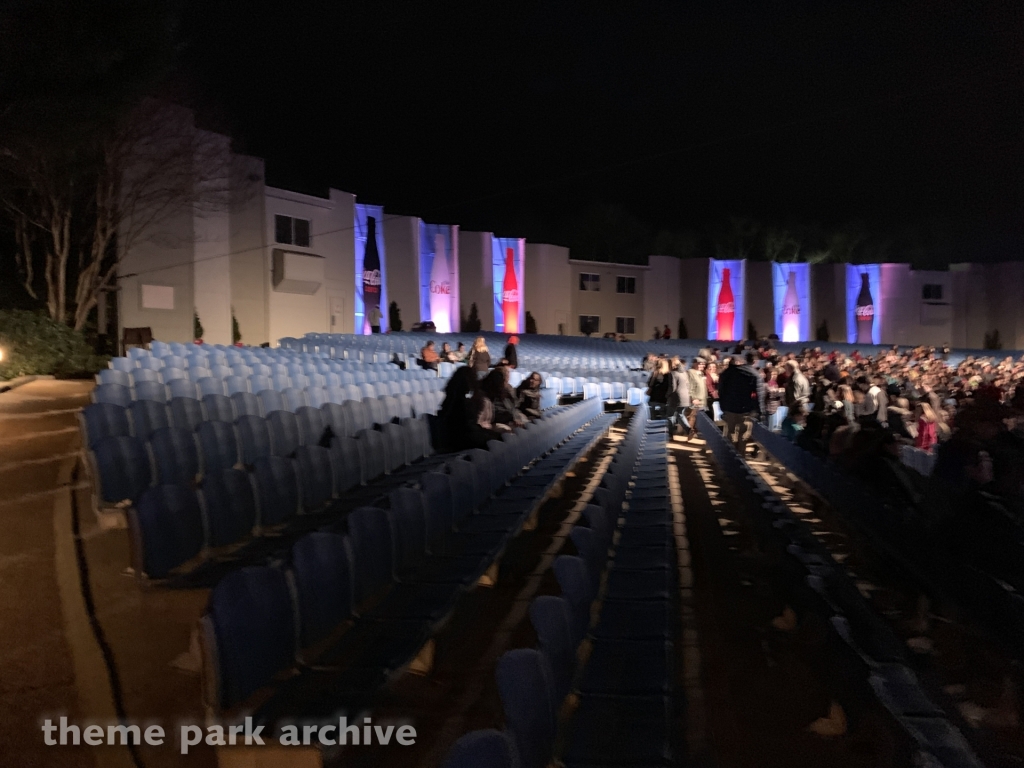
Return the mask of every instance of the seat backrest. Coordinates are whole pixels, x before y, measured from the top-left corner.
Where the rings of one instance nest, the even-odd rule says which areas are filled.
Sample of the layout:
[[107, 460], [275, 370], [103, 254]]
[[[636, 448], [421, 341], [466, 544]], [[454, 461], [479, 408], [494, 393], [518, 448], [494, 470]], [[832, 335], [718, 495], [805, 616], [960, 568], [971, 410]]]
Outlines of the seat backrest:
[[349, 490], [364, 483], [366, 479], [363, 466], [361, 443], [354, 438], [337, 434], [332, 438], [330, 451], [335, 485], [335, 494], [340, 495]]
[[124, 371], [118, 370], [111, 368], [101, 370], [98, 374], [98, 380], [99, 384], [115, 384], [130, 388], [132, 384], [132, 379], [129, 373]]
[[258, 397], [254, 394], [245, 392], [238, 392], [230, 396], [231, 401], [234, 405], [235, 418], [245, 415], [250, 415], [260, 417], [264, 414]]
[[445, 757], [442, 768], [514, 768], [512, 749], [508, 736], [503, 732], [493, 729], [484, 729], [470, 732], [459, 738]]
[[319, 510], [333, 499], [335, 489], [330, 452], [327, 448], [314, 445], [306, 445], [297, 447], [296, 456], [301, 502], [304, 511], [308, 513]]
[[174, 427], [165, 427], [154, 431], [150, 436], [149, 443], [153, 455], [158, 484], [172, 484], [193, 485], [200, 473], [199, 455], [194, 434], [189, 431]]
[[271, 455], [273, 451], [270, 431], [267, 421], [258, 416], [245, 414], [238, 417], [236, 424], [242, 462], [247, 465], [253, 465], [258, 458]]
[[588, 571], [584, 560], [579, 557], [561, 555], [554, 560], [553, 569], [557, 581], [567, 602], [572, 610], [575, 630], [574, 642], [577, 646], [589, 628], [591, 615], [590, 611], [594, 596]]
[[161, 403], [166, 403], [168, 399], [168, 395], [166, 385], [158, 381], [144, 381], [136, 384], [134, 390], [134, 400], [150, 400]]
[[162, 382], [162, 378], [156, 370], [145, 367], [136, 367], [131, 373], [132, 384], [135, 386], [145, 382]]
[[308, 406], [309, 404], [304, 390], [292, 387], [282, 390], [281, 395], [285, 409], [294, 413], [298, 408]]
[[362, 401], [365, 407], [369, 417], [371, 425], [380, 425], [389, 421], [385, 413], [383, 401], [376, 397], [365, 397]]
[[242, 541], [251, 536], [257, 522], [255, 494], [250, 476], [246, 472], [236, 469], [226, 469], [222, 471], [209, 473], [204, 478], [201, 496], [209, 528], [209, 544], [215, 548]]
[[86, 446], [91, 448], [103, 438], [113, 436], [128, 436], [131, 432], [128, 410], [121, 406], [108, 403], [93, 403], [84, 407], [80, 414], [80, 420], [83, 431], [83, 442]]
[[218, 704], [222, 710], [234, 707], [271, 682], [275, 675], [293, 665], [295, 654], [295, 621], [289, 586], [284, 572], [266, 565], [239, 569], [228, 574], [213, 589], [203, 626], [210, 638], [216, 654], [215, 670], [218, 674]]
[[318, 445], [324, 434], [326, 423], [323, 412], [319, 407], [303, 406], [294, 412], [300, 435], [300, 442], [304, 445]]
[[292, 548], [291, 572], [293, 576], [298, 605], [300, 637], [300, 647], [307, 648], [324, 639], [343, 622], [351, 617], [353, 605], [353, 581], [351, 557], [347, 539], [342, 535], [326, 532], [312, 532], [299, 539]]
[[386, 467], [386, 472], [391, 473], [407, 463], [407, 456], [411, 448], [409, 432], [402, 425], [389, 422], [384, 424], [381, 431], [384, 439]]
[[387, 469], [387, 458], [384, 438], [382, 433], [373, 429], [362, 429], [356, 435], [356, 439], [362, 443], [362, 454], [364, 462], [364, 475], [366, 482], [372, 481], [386, 473]]
[[571, 608], [564, 598], [553, 596], [539, 596], [532, 601], [529, 611], [531, 623], [537, 635], [539, 649], [547, 660], [555, 688], [556, 702], [561, 702], [569, 692], [577, 658]]
[[231, 395], [237, 392], [249, 392], [249, 383], [246, 377], [238, 375], [232, 375], [225, 378], [224, 381], [225, 390], [228, 395]]
[[308, 406], [319, 408], [328, 401], [327, 392], [325, 388], [320, 386], [309, 386], [304, 390]]
[[230, 469], [239, 463], [239, 449], [237, 439], [233, 425], [222, 421], [208, 421], [202, 423], [197, 430], [197, 434], [202, 454], [204, 474]]
[[99, 439], [93, 447], [93, 458], [98, 476], [99, 496], [102, 501], [112, 504], [127, 500], [136, 500], [151, 483], [152, 478], [150, 461], [143, 442], [131, 436], [112, 436]]
[[196, 383], [202, 396], [210, 394], [226, 394], [224, 379], [215, 378], [211, 376], [205, 376], [198, 378]]
[[188, 397], [173, 397], [170, 402], [169, 408], [171, 425], [191, 431], [195, 431], [204, 420], [203, 406], [198, 400]]
[[427, 551], [427, 538], [426, 515], [423, 495], [419, 490], [408, 487], [400, 487], [390, 493], [390, 509], [387, 511], [392, 528], [395, 556], [395, 569], [399, 570], [423, 558]]
[[391, 525], [387, 515], [383, 510], [373, 507], [362, 507], [353, 511], [348, 518], [349, 537], [353, 559], [354, 589], [354, 604], [357, 606], [392, 582], [394, 573]]
[[455, 524], [455, 515], [453, 489], [453, 480], [451, 476], [440, 472], [427, 472], [420, 476], [420, 484], [423, 494], [426, 524], [426, 538], [428, 552], [435, 553], [443, 552], [443, 547]]
[[554, 745], [556, 714], [553, 701], [554, 693], [550, 673], [543, 655], [535, 649], [517, 649], [506, 653], [498, 659], [496, 675], [497, 686], [505, 716], [506, 726], [518, 753], [521, 768], [544, 768], [549, 762]]
[[259, 515], [259, 523], [261, 527], [273, 527], [288, 521], [299, 513], [299, 494], [298, 481], [294, 460], [272, 455], [259, 457], [255, 461], [253, 474], [256, 484]]
[[182, 397], [198, 400], [199, 394], [197, 386], [192, 382], [185, 378], [178, 378], [170, 380], [167, 384], [167, 391], [172, 399]]
[[570, 536], [581, 558], [585, 561], [591, 581], [591, 589], [596, 594], [599, 588], [601, 575], [604, 569], [607, 549], [602, 549], [595, 531], [581, 526], [575, 526], [570, 532]]
[[267, 416], [275, 411], [285, 410], [285, 405], [284, 400], [280, 392], [272, 389], [260, 391], [257, 395], [259, 400], [262, 413]]
[[137, 572], [152, 579], [164, 579], [176, 568], [199, 555], [205, 544], [204, 523], [195, 490], [179, 485], [158, 485], [145, 491], [129, 514], [130, 539], [132, 543], [132, 562]]
[[170, 414], [166, 405], [152, 400], [139, 400], [132, 403], [129, 409], [133, 432], [136, 437], [142, 440], [149, 440], [152, 433], [158, 429], [170, 426]]
[[232, 424], [236, 419], [233, 401], [228, 397], [224, 395], [208, 395], [202, 398], [202, 404], [205, 414], [205, 420], [212, 421], [224, 421]]
[[372, 427], [373, 423], [366, 405], [361, 401], [353, 400], [344, 402], [345, 417], [346, 435], [354, 437], [359, 431]]
[[448, 463], [448, 471], [452, 478], [454, 513], [456, 524], [463, 520], [471, 514], [486, 501], [487, 493], [485, 486], [478, 490], [477, 486], [480, 479], [471, 463], [462, 459], [456, 459]]
[[268, 412], [266, 420], [268, 425], [271, 437], [271, 445], [273, 454], [279, 456], [292, 456], [301, 443], [301, 439], [298, 422], [293, 412], [282, 410]]
[[269, 376], [265, 374], [257, 374], [255, 373], [249, 377], [249, 392], [256, 393], [273, 388]]

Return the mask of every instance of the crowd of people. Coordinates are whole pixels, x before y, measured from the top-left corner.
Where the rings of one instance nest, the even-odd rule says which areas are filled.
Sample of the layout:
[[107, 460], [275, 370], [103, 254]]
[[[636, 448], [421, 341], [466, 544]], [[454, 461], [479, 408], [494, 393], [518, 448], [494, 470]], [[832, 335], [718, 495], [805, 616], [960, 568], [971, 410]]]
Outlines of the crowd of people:
[[[734, 350], [704, 349], [691, 361], [650, 354], [642, 363], [650, 373], [648, 392], [653, 408], [663, 410], [674, 429], [691, 434], [697, 410], [703, 409], [713, 416], [716, 402], [727, 434], [745, 452], [754, 420], [781, 432], [803, 448], [842, 469], [914, 524], [936, 535], [961, 558], [1005, 575], [1008, 581], [1024, 588], [1024, 417], [1024, 358], [969, 357], [950, 365], [947, 349], [893, 347], [874, 356], [810, 348], [797, 353], [779, 353], [770, 342], [738, 345]], [[902, 446], [913, 446], [934, 456], [932, 475], [925, 477], [902, 462]]]

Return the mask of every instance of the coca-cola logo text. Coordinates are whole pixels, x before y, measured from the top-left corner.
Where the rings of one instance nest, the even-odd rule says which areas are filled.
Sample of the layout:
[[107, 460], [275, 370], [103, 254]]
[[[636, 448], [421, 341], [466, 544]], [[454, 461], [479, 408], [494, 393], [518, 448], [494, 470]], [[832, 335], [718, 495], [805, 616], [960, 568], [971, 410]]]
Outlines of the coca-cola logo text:
[[439, 294], [450, 295], [451, 292], [450, 287], [450, 283], [446, 281], [438, 283], [431, 279], [430, 284], [430, 292], [433, 294]]
[[368, 287], [379, 287], [381, 284], [381, 277], [379, 268], [374, 270], [364, 270], [363, 275], [363, 284]]
[[734, 313], [734, 302], [728, 302], [719, 304], [718, 312], [727, 314], [730, 313]]
[[517, 303], [519, 300], [519, 292], [515, 289], [510, 290], [503, 291], [503, 303]]
[[874, 312], [873, 305], [864, 305], [855, 307], [855, 316], [859, 319], [868, 319], [874, 317]]
[[799, 304], [795, 304], [790, 306], [784, 306], [782, 310], [783, 315], [800, 315], [800, 309]]

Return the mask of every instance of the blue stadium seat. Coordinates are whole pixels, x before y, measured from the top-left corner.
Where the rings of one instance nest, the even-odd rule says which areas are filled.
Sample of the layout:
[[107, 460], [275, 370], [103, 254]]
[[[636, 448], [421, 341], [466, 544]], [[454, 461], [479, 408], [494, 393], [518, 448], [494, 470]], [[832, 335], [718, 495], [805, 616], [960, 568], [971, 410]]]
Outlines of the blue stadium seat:
[[251, 479], [246, 472], [235, 469], [227, 469], [222, 471], [208, 472], [204, 479], [201, 495], [209, 528], [210, 546], [217, 547], [234, 544], [244, 540], [251, 535], [257, 523], [256, 502]]
[[160, 380], [164, 383], [168, 385], [175, 381], [184, 380], [191, 384], [190, 380], [188, 380], [183, 369], [170, 367], [165, 367], [159, 371]]
[[222, 379], [215, 378], [211, 376], [205, 376], [197, 379], [195, 384], [198, 386], [201, 396], [205, 396], [211, 394], [226, 394], [224, 383]]
[[93, 403], [88, 405], [80, 412], [79, 417], [83, 434], [83, 442], [87, 447], [92, 448], [102, 439], [108, 437], [127, 436], [131, 434], [128, 412], [125, 408], [109, 403]]
[[389, 421], [384, 411], [383, 401], [376, 397], [365, 397], [362, 402], [368, 415], [371, 425], [378, 425], [383, 424]]
[[168, 399], [167, 387], [161, 382], [157, 381], [145, 381], [136, 384], [134, 388], [134, 398], [136, 401], [141, 400], [150, 400], [155, 402], [167, 404]]
[[235, 418], [235, 412], [233, 403], [229, 397], [222, 395], [209, 395], [202, 398], [202, 405], [205, 412], [205, 416], [206, 420], [215, 421], [225, 421], [233, 424]]
[[256, 482], [260, 527], [274, 527], [288, 521], [299, 513], [299, 497], [298, 480], [293, 460], [277, 456], [261, 456], [254, 461], [254, 470], [253, 475]]
[[411, 455], [413, 447], [410, 440], [411, 436], [410, 432], [402, 425], [389, 422], [383, 426], [381, 430], [384, 440], [386, 455], [386, 470], [389, 474], [394, 472], [405, 464], [412, 463]]
[[99, 499], [109, 504], [116, 504], [125, 500], [136, 500], [151, 483], [151, 468], [150, 461], [143, 442], [133, 437], [125, 436], [111, 436], [99, 440], [92, 449], [92, 455], [95, 467]]
[[294, 613], [289, 586], [284, 573], [272, 567], [247, 567], [230, 573], [218, 582], [211, 594], [208, 608], [201, 625], [206, 641], [215, 658], [206, 674], [216, 678], [208, 683], [209, 689], [216, 690], [219, 708], [225, 710], [239, 705], [260, 689], [270, 684], [277, 674], [294, 664], [296, 630]]
[[335, 486], [332, 471], [331, 455], [329, 449], [315, 445], [299, 446], [296, 452], [296, 458], [301, 500], [303, 510], [308, 513], [318, 511], [333, 499]]
[[485, 729], [470, 732], [461, 737], [453, 746], [442, 764], [442, 768], [518, 768], [513, 758], [512, 746], [507, 736], [499, 730]]
[[346, 435], [354, 437], [359, 431], [373, 427], [373, 422], [366, 406], [362, 401], [356, 400], [351, 400], [341, 404], [344, 412]]
[[284, 389], [280, 394], [284, 404], [284, 408], [292, 413], [296, 412], [298, 408], [309, 406], [305, 391], [294, 387]]
[[128, 515], [129, 531], [132, 544], [132, 563], [137, 573], [152, 579], [164, 579], [175, 569], [200, 555], [205, 545], [204, 523], [195, 490], [179, 485], [159, 485], [145, 491]]
[[374, 480], [387, 472], [387, 451], [382, 433], [373, 429], [363, 429], [356, 433], [356, 439], [360, 441], [362, 448], [361, 452], [364, 462], [364, 477], [367, 482]]
[[238, 392], [230, 397], [236, 418], [245, 415], [261, 417], [264, 413], [259, 399], [255, 394], [242, 392]]
[[309, 406], [316, 408], [322, 407], [324, 403], [328, 402], [327, 392], [324, 387], [311, 386], [306, 388], [305, 393], [306, 399]]
[[159, 373], [154, 369], [136, 367], [131, 373], [132, 383], [133, 387], [145, 382], [157, 382], [162, 383], [162, 379]]
[[98, 375], [98, 381], [100, 385], [114, 384], [129, 388], [132, 386], [132, 379], [129, 373], [124, 371], [108, 368], [100, 371]]
[[401, 418], [401, 415], [398, 400], [393, 396], [388, 395], [380, 399], [383, 413], [383, 419], [382, 423], [395, 421]]
[[237, 439], [233, 425], [222, 421], [208, 421], [201, 423], [197, 431], [197, 435], [202, 454], [204, 475], [213, 472], [218, 472], [235, 467], [239, 462], [239, 449]]
[[170, 484], [193, 485], [200, 473], [199, 455], [194, 435], [192, 432], [174, 427], [165, 427], [154, 431], [149, 438], [149, 444], [153, 456], [158, 484]]
[[255, 394], [265, 390], [268, 390], [273, 388], [269, 375], [253, 374], [255, 375], [249, 377], [249, 391]]
[[198, 391], [196, 385], [192, 382], [185, 378], [180, 378], [169, 381], [167, 388], [171, 398], [189, 398], [194, 400], [198, 400]]
[[228, 396], [235, 394], [237, 392], [249, 392], [249, 384], [247, 378], [236, 375], [225, 377], [224, 382], [225, 391]]
[[285, 404], [282, 396], [280, 392], [271, 389], [260, 391], [257, 395], [259, 400], [262, 413], [266, 416], [275, 411], [285, 410]]
[[362, 604], [368, 599], [392, 583], [394, 570], [393, 563], [394, 555], [391, 528], [388, 518], [383, 510], [372, 507], [361, 507], [351, 513], [348, 520], [349, 536], [353, 561], [354, 588], [353, 593], [356, 607]]
[[539, 596], [530, 603], [529, 614], [530, 620], [537, 635], [539, 649], [548, 662], [556, 701], [561, 702], [569, 693], [577, 659], [576, 646], [574, 641], [573, 618], [569, 604], [563, 598], [554, 596]]
[[166, 405], [162, 403], [150, 400], [139, 400], [132, 403], [129, 409], [134, 436], [142, 440], [149, 440], [151, 434], [158, 429], [164, 428], [171, 425], [170, 414]]
[[286, 410], [277, 410], [269, 413], [266, 420], [270, 431], [272, 451], [273, 455], [286, 457], [294, 455], [302, 440], [297, 420], [294, 413]]
[[220, 364], [215, 364], [210, 367], [210, 373], [213, 378], [223, 380], [233, 375], [232, 370], [227, 366]]
[[273, 389], [279, 392], [292, 386], [291, 378], [286, 374], [276, 373], [271, 375], [270, 380]]
[[292, 548], [291, 566], [298, 606], [300, 647], [308, 648], [327, 638], [336, 628], [351, 617], [353, 608], [353, 581], [351, 556], [347, 539], [339, 534], [324, 532], [312, 532], [299, 539]]
[[110, 367], [114, 370], [129, 373], [136, 368], [134, 361], [123, 357], [116, 357], [110, 360]]
[[299, 432], [299, 437], [301, 445], [318, 445], [323, 437], [327, 424], [324, 413], [319, 407], [303, 406], [296, 410], [295, 414]]
[[366, 480], [363, 465], [361, 445], [355, 438], [337, 435], [331, 441], [330, 455], [335, 486], [335, 494], [339, 496], [357, 486], [364, 484]]
[[554, 745], [556, 717], [553, 687], [546, 660], [539, 651], [532, 649], [517, 649], [506, 653], [498, 661], [496, 675], [498, 690], [505, 716], [506, 726], [518, 755], [521, 768], [545, 768], [550, 760]]
[[238, 440], [241, 451], [242, 462], [246, 465], [254, 465], [259, 458], [272, 455], [272, 445], [270, 429], [267, 421], [258, 416], [245, 414], [238, 417], [236, 424], [238, 432]]
[[171, 425], [191, 431], [195, 431], [204, 420], [203, 406], [198, 400], [187, 397], [173, 397], [170, 402], [169, 408]]

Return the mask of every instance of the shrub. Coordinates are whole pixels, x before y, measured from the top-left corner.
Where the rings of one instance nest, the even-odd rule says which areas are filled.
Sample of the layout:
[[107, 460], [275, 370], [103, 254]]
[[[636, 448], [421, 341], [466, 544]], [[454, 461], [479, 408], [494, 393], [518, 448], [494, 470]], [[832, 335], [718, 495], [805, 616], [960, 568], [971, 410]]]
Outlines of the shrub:
[[232, 344], [238, 344], [242, 339], [242, 337], [237, 319], [232, 309]]
[[530, 334], [537, 334], [537, 325], [534, 317], [528, 309], [525, 314], [525, 333]]
[[816, 341], [828, 342], [830, 339], [830, 333], [827, 321], [827, 319], [823, 319], [821, 323], [816, 330]]
[[678, 324], [678, 331], [677, 338], [682, 339], [688, 339], [688, 331], [685, 320], [684, 318], [680, 318]]
[[197, 312], [194, 311], [193, 325], [194, 333], [194, 340], [202, 340], [204, 333], [204, 329], [201, 323]]
[[396, 302], [392, 301], [389, 306], [389, 327], [392, 332], [401, 332], [403, 329], [403, 324], [400, 313], [400, 309]]
[[107, 358], [95, 355], [81, 333], [75, 331], [68, 326], [54, 321], [44, 314], [25, 310], [0, 310], [0, 347], [3, 351], [3, 357], [0, 361], [0, 380], [11, 379], [25, 375], [52, 375], [67, 377], [82, 374], [93, 374], [106, 365]]

